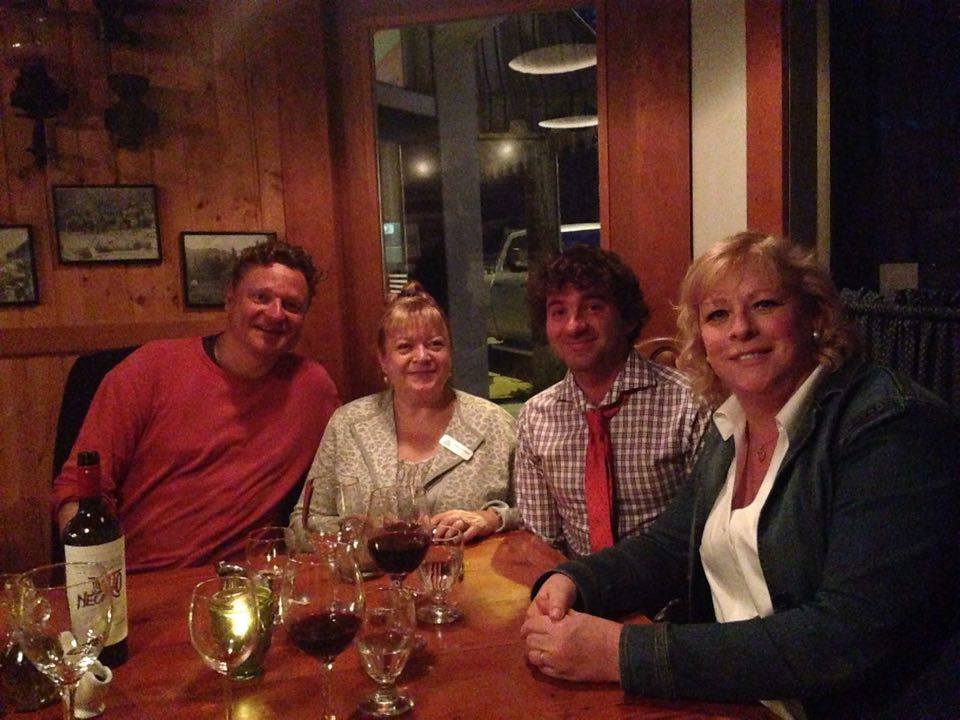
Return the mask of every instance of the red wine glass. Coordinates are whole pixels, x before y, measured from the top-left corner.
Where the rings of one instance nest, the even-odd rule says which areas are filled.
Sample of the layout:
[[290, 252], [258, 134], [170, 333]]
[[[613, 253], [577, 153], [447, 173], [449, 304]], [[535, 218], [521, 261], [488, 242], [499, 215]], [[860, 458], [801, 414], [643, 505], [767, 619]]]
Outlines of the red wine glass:
[[370, 496], [366, 526], [367, 538], [367, 547], [373, 560], [389, 576], [396, 587], [400, 587], [407, 574], [416, 570], [424, 559], [430, 543], [429, 517], [423, 507], [423, 494], [416, 492], [414, 485], [406, 483], [379, 487], [373, 490]]
[[289, 579], [284, 589], [282, 614], [284, 626], [291, 641], [302, 651], [321, 662], [321, 684], [319, 701], [323, 720], [335, 720], [335, 715], [330, 712], [330, 678], [335, 660], [350, 644], [360, 627], [364, 600], [362, 580], [354, 555], [348, 544], [331, 538], [323, 540], [315, 539], [311, 545], [311, 551], [294, 555], [289, 559]]

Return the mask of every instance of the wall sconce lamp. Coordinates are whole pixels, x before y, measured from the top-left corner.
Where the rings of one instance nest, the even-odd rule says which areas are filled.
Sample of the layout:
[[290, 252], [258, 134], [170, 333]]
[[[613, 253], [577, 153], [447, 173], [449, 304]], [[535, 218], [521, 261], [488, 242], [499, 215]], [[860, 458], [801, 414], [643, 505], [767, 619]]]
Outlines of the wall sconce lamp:
[[117, 147], [132, 150], [139, 150], [146, 135], [158, 131], [158, 114], [144, 103], [143, 97], [149, 88], [149, 79], [141, 75], [126, 73], [116, 73], [108, 76], [108, 85], [119, 98], [118, 102], [106, 109], [104, 116], [106, 128], [111, 134]]
[[10, 97], [13, 106], [23, 111], [22, 116], [32, 119], [34, 123], [31, 147], [27, 149], [34, 157], [36, 167], [41, 168], [46, 167], [48, 156], [48, 148], [46, 138], [45, 121], [56, 116], [68, 107], [68, 94], [60, 89], [49, 75], [42, 60], [35, 60], [22, 67]]
[[7, 27], [8, 57], [15, 66], [19, 66], [20, 71], [10, 96], [11, 105], [23, 112], [19, 115], [34, 120], [32, 143], [27, 151], [33, 154], [36, 167], [41, 168], [46, 166], [49, 155], [46, 134], [45, 121], [63, 112], [68, 106], [68, 94], [60, 88], [48, 73], [42, 54], [49, 30], [46, 6], [44, 0], [13, 0], [5, 9], [5, 23]]

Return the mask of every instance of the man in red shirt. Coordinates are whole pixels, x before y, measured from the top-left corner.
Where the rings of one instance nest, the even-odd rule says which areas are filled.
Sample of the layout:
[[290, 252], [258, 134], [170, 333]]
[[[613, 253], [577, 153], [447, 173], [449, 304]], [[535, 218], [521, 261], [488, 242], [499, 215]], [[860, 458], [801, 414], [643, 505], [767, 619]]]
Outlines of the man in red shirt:
[[293, 354], [314, 289], [316, 271], [308, 254], [298, 247], [274, 241], [246, 249], [240, 254], [226, 293], [226, 328], [219, 335], [148, 342], [108, 373], [95, 396], [69, 460], [54, 483], [53, 504], [61, 529], [76, 512], [76, 453], [81, 450], [96, 450], [101, 454], [104, 494], [114, 503], [125, 532], [127, 571], [189, 566], [240, 556], [246, 534], [256, 527], [287, 522], [281, 514], [283, 501], [296, 489], [309, 466], [331, 413], [339, 404], [334, 383], [319, 363]]

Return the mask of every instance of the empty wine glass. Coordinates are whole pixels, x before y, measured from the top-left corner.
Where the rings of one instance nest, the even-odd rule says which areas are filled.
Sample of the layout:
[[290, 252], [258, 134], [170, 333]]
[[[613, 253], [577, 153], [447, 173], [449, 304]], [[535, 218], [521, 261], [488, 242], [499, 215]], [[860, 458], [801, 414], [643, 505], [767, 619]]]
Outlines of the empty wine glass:
[[0, 648], [3, 652], [0, 656], [0, 717], [2, 717], [4, 702], [10, 712], [29, 712], [53, 703], [59, 699], [60, 693], [52, 681], [31, 663], [16, 640], [19, 626], [19, 607], [20, 573], [0, 573]]
[[249, 658], [260, 638], [260, 625], [254, 580], [242, 574], [204, 580], [195, 586], [191, 596], [188, 620], [189, 634], [192, 645], [207, 666], [224, 676], [223, 685], [225, 712], [228, 719], [232, 717], [232, 688], [229, 676]]
[[381, 573], [371, 557], [364, 541], [364, 533], [370, 492], [357, 476], [343, 475], [338, 478], [337, 493], [337, 508], [339, 519], [340, 539], [349, 543], [355, 552], [357, 561], [364, 579], [374, 577]]
[[283, 586], [289, 576], [289, 558], [296, 550], [298, 545], [293, 531], [290, 527], [268, 526], [250, 532], [245, 541], [245, 558], [247, 567], [253, 572], [262, 585], [269, 589], [271, 596], [271, 622], [275, 620], [278, 624], [282, 619], [279, 615], [279, 600], [283, 591]]
[[96, 660], [109, 633], [112, 616], [112, 593], [103, 567], [98, 563], [72, 562], [43, 566], [23, 574], [20, 580], [16, 613], [19, 641], [28, 658], [60, 688], [64, 720], [73, 720], [75, 692], [80, 679]]
[[395, 685], [396, 680], [403, 671], [412, 649], [415, 623], [415, 612], [412, 594], [404, 588], [390, 586], [371, 590], [366, 595], [363, 621], [357, 636], [357, 645], [363, 666], [368, 675], [378, 684], [377, 690], [359, 704], [359, 708], [364, 715], [376, 717], [392, 717], [409, 711], [414, 703], [409, 697], [399, 694]]
[[19, 574], [0, 573], [0, 657], [5, 656], [12, 647], [15, 641], [15, 632], [18, 625], [15, 615], [15, 605], [17, 601], [17, 589], [19, 585]]
[[460, 530], [447, 526], [438, 526], [432, 530], [430, 543], [424, 560], [419, 567], [419, 574], [424, 589], [430, 598], [418, 608], [417, 616], [421, 621], [432, 624], [444, 624], [453, 622], [462, 617], [461, 611], [454, 605], [447, 602], [447, 597], [453, 586], [460, 576], [463, 560], [463, 535]]
[[321, 662], [319, 703], [323, 720], [336, 720], [330, 712], [330, 677], [335, 659], [349, 646], [360, 626], [364, 600], [364, 594], [361, 576], [352, 551], [348, 544], [332, 538], [314, 540], [311, 552], [299, 553], [290, 558], [290, 579], [286, 586], [283, 598], [283, 620], [286, 631], [294, 645]]
[[417, 569], [425, 556], [429, 542], [429, 517], [422, 504], [423, 494], [417, 492], [412, 484], [405, 483], [378, 487], [371, 492], [366, 523], [367, 547], [376, 564], [389, 575], [394, 585], [400, 587], [407, 574]]

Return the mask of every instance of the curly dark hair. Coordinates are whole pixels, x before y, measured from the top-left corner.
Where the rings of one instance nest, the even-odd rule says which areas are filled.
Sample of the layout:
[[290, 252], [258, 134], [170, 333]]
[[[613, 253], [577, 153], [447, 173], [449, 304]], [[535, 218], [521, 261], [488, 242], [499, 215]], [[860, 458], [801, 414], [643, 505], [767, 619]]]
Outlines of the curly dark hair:
[[235, 287], [249, 270], [256, 266], [267, 266], [275, 263], [283, 265], [302, 273], [306, 281], [308, 289], [308, 301], [313, 299], [318, 273], [311, 257], [307, 251], [300, 246], [292, 245], [282, 241], [273, 240], [248, 247], [241, 251], [233, 267], [229, 282], [229, 287]]
[[546, 316], [546, 303], [548, 295], [562, 291], [563, 287], [569, 284], [581, 292], [596, 292], [608, 299], [615, 305], [622, 321], [631, 328], [628, 339], [631, 344], [635, 342], [650, 315], [635, 273], [615, 253], [579, 243], [567, 249], [546, 264], [531, 276], [528, 288], [528, 298], [533, 319], [537, 327], [545, 328]]

